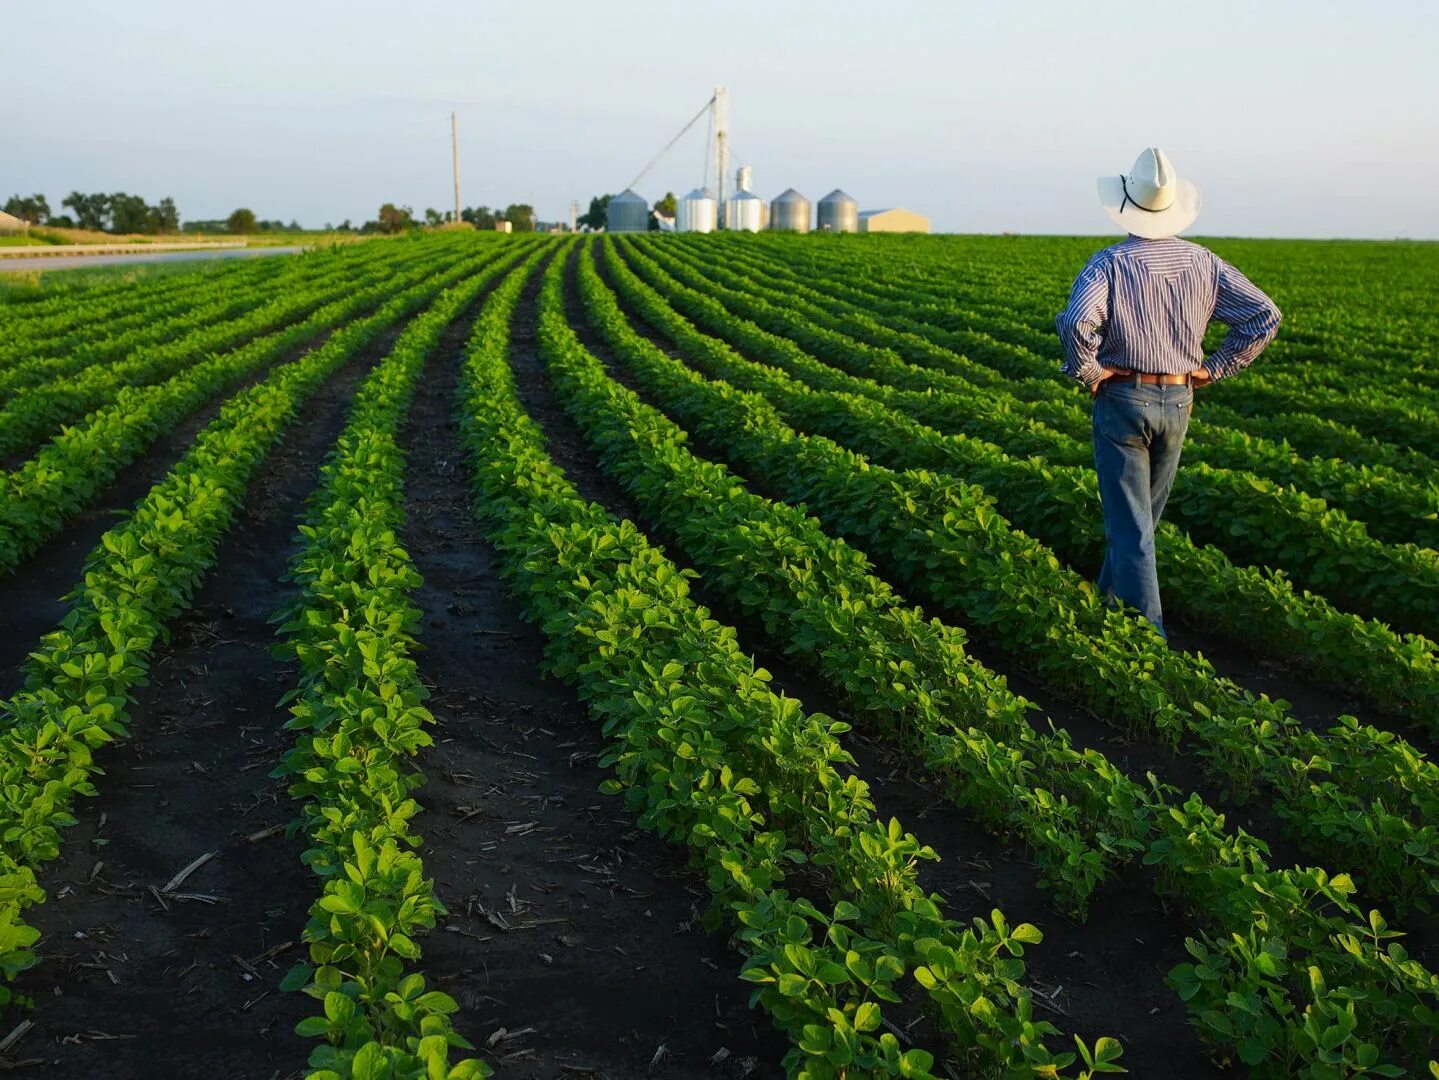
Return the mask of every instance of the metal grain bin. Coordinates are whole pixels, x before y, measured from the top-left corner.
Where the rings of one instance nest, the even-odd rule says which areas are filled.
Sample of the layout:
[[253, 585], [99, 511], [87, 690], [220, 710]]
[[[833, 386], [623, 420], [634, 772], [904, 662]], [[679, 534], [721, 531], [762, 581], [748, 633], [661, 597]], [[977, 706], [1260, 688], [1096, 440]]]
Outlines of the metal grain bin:
[[817, 230], [823, 232], [859, 232], [859, 215], [857, 202], [840, 189], [836, 189], [819, 201], [817, 208]]
[[740, 191], [727, 200], [725, 226], [727, 230], [757, 232], [763, 228], [764, 220], [764, 204], [762, 199], [748, 191]]
[[680, 200], [677, 206], [676, 229], [681, 232], [709, 233], [717, 228], [718, 206], [716, 198], [708, 188], [698, 188], [691, 191]]
[[631, 190], [627, 190], [613, 197], [608, 204], [606, 223], [608, 232], [647, 232], [649, 228], [649, 207], [646, 200]]
[[738, 167], [736, 174], [736, 190], [741, 191], [753, 191], [752, 170], [752, 166], [747, 164]]
[[782, 231], [809, 232], [811, 227], [811, 202], [791, 187], [771, 202], [770, 229]]

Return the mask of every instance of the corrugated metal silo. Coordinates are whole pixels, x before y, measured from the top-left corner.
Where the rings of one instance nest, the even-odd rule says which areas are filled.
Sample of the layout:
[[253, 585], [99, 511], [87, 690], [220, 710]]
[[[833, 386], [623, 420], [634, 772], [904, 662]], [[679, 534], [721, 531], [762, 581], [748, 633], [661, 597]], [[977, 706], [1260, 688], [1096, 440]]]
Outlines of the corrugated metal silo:
[[771, 202], [770, 228], [781, 231], [808, 232], [811, 227], [811, 202], [791, 187]]
[[817, 213], [817, 227], [819, 231], [840, 232], [859, 232], [858, 206], [856, 201], [840, 189], [836, 189], [818, 202]]
[[631, 190], [627, 190], [613, 197], [608, 204], [606, 222], [608, 232], [647, 232], [649, 228], [649, 207], [647, 201]]
[[764, 201], [750, 191], [738, 191], [726, 202], [726, 229], [733, 231], [759, 232], [763, 227], [764, 209]]
[[714, 195], [708, 188], [697, 188], [685, 195], [677, 205], [676, 227], [678, 232], [689, 232], [706, 233], [714, 231], [717, 227], [718, 205]]
[[736, 172], [736, 190], [741, 191], [752, 191], [752, 166], [747, 164], [739, 167]]

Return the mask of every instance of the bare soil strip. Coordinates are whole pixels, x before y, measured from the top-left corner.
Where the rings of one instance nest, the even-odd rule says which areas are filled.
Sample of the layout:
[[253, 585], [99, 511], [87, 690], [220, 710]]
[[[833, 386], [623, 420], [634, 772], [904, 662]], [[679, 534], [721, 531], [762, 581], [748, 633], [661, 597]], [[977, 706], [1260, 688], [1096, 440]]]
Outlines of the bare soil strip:
[[[312, 397], [252, 481], [241, 511], [191, 609], [173, 625], [174, 640], [160, 655], [133, 707], [132, 739], [106, 749], [99, 796], [81, 803], [79, 824], [68, 831], [61, 856], [41, 877], [50, 899], [29, 914], [42, 933], [42, 964], [20, 980], [17, 990], [36, 999], [35, 1026], [9, 1055], [62, 1076], [103, 1076], [110, 1080], [209, 1075], [264, 1078], [296, 1075], [310, 1049], [292, 1030], [311, 1011], [309, 999], [279, 990], [279, 979], [305, 953], [299, 937], [318, 887], [298, 858], [304, 843], [282, 832], [295, 813], [283, 782], [268, 778], [294, 737], [281, 728], [288, 714], [275, 703], [297, 680], [292, 667], [270, 657], [275, 638], [269, 619], [291, 589], [283, 580], [305, 504], [327, 451], [342, 428], [354, 387], [394, 341], [395, 329], [338, 372]], [[179, 872], [210, 855], [178, 883]]]
[[[620, 801], [597, 791], [607, 772], [595, 763], [603, 735], [570, 688], [540, 674], [543, 641], [499, 576], [495, 556], [472, 513], [469, 474], [454, 414], [464, 335], [455, 329], [432, 358], [401, 440], [407, 452], [408, 521], [401, 537], [426, 582], [415, 598], [424, 613], [418, 668], [433, 692], [437, 744], [421, 759], [429, 781], [417, 795], [427, 809], [417, 826], [426, 841], [422, 856], [451, 915], [422, 943], [426, 978], [461, 1002], [458, 1027], [507, 1078], [775, 1076], [786, 1046], [762, 1014], [747, 1008], [747, 986], [736, 977], [740, 958], [697, 924], [707, 896], [701, 879], [686, 868], [683, 854], [638, 829]], [[517, 353], [532, 357], [533, 286], [520, 312]]]
[[[323, 345], [331, 337], [328, 332], [311, 343], [295, 347], [280, 358], [225, 389], [157, 440], [138, 458], [119, 472], [110, 484], [86, 508], [75, 514], [48, 543], [7, 578], [0, 578], [0, 609], [4, 630], [0, 637], [0, 691], [13, 690], [20, 682], [19, 669], [40, 637], [56, 625], [69, 608], [61, 599], [81, 578], [86, 558], [109, 529], [159, 482], [189, 449], [198, 433], [209, 424], [232, 397], [268, 377], [273, 371]], [[399, 332], [393, 331], [382, 336], [382, 351], [367, 350], [366, 356], [379, 357]]]

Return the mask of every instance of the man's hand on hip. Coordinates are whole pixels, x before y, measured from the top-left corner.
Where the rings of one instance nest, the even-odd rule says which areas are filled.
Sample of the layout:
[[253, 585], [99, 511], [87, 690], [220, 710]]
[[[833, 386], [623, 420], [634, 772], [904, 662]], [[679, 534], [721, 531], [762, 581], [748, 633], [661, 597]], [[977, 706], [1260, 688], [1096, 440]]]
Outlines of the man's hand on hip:
[[1210, 372], [1206, 367], [1202, 366], [1191, 373], [1190, 378], [1192, 387], [1197, 388], [1209, 385], [1214, 381]]
[[1089, 386], [1089, 391], [1091, 398], [1096, 397], [1101, 386], [1110, 378], [1123, 372], [1119, 369], [1107, 366], [1101, 368], [1102, 375]]

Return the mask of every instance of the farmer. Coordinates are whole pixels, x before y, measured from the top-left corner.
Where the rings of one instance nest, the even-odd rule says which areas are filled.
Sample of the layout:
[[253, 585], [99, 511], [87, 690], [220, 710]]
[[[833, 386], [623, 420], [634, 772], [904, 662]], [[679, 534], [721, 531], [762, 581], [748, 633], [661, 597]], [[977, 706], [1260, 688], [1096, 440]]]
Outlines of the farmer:
[[[1085, 385], [1094, 401], [1092, 425], [1096, 466], [1108, 547], [1097, 587], [1110, 604], [1120, 601], [1137, 609], [1164, 636], [1155, 554], [1155, 531], [1173, 483], [1192, 407], [1194, 390], [1246, 368], [1274, 338], [1282, 316], [1273, 302], [1236, 269], [1206, 249], [1175, 237], [1196, 220], [1201, 194], [1192, 182], [1180, 179], [1164, 152], [1154, 147], [1142, 152], [1128, 175], [1099, 178], [1099, 199], [1113, 222], [1130, 233], [1127, 239], [1093, 255], [1075, 281], [1067, 308], [1056, 319], [1064, 351], [1063, 372]], [[1213, 355], [1204, 357], [1203, 336], [1212, 318], [1230, 327]]]

